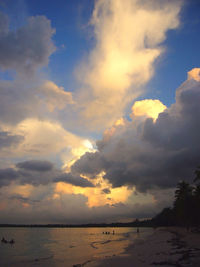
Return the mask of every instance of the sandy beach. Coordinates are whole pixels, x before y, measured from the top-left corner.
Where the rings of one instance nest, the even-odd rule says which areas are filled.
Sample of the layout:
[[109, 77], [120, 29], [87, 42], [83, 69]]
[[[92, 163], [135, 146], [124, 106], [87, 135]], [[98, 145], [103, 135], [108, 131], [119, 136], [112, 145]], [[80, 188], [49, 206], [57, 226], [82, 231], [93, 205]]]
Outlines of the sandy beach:
[[168, 228], [160, 228], [155, 230], [153, 234], [144, 240], [139, 240], [135, 242], [131, 245], [121, 254], [117, 256], [113, 255], [112, 257], [109, 257], [96, 261], [89, 262], [83, 265], [89, 267], [98, 267], [102, 266], [107, 267], [117, 267], [119, 266], [134, 267], [159, 266], [170, 266], [185, 267], [183, 266], [200, 267], [200, 234], [191, 232], [187, 232], [185, 228], [180, 228], [170, 227]]

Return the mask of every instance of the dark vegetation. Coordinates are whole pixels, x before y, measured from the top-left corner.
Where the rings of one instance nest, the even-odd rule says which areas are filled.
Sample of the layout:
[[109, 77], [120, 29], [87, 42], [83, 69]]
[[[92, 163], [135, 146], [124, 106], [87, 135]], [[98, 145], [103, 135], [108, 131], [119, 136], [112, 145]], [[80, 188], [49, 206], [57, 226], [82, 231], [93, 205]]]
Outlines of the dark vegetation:
[[191, 226], [200, 227], [200, 168], [199, 166], [195, 172], [194, 184], [190, 184], [183, 181], [179, 182], [176, 189], [175, 194], [175, 199], [172, 208], [168, 207], [169, 208], [164, 208], [161, 212], [152, 219], [152, 224], [156, 226], [184, 226], [188, 228]]
[[200, 228], [200, 165], [195, 172], [195, 176], [194, 183], [190, 184], [184, 181], [180, 181], [177, 185], [175, 193], [175, 199], [172, 207], [168, 207], [163, 209], [158, 215], [151, 219], [141, 220], [136, 219], [135, 221], [127, 223], [108, 223], [110, 224], [102, 223], [78, 224], [16, 224], [0, 224], [0, 227], [38, 227], [61, 228], [65, 228], [69, 227], [73, 228], [86, 227], [146, 227], [169, 226], [183, 226], [188, 228], [192, 226]]

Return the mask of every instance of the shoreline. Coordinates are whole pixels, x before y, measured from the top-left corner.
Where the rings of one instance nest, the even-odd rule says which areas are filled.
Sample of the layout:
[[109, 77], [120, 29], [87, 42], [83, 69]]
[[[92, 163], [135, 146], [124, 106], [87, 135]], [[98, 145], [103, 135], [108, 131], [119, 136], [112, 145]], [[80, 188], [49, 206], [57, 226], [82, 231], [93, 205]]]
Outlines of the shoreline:
[[127, 247], [123, 253], [119, 255], [115, 256], [108, 257], [94, 261], [88, 262], [77, 266], [96, 267], [118, 267], [122, 266], [131, 267], [136, 267], [143, 266], [141, 267], [158, 266], [171, 266], [182, 267], [186, 266], [191, 267], [200, 267], [200, 233], [187, 232], [185, 228], [173, 227], [169, 227], [167, 228], [159, 228], [155, 230], [153, 234], [142, 240], [137, 240]]

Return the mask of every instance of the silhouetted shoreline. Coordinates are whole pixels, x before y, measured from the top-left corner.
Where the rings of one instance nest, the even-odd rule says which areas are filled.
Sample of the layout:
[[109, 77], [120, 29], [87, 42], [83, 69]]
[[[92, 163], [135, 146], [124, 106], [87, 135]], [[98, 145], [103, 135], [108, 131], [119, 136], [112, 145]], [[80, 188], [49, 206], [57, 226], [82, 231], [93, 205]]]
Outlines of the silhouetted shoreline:
[[153, 220], [145, 220], [141, 221], [137, 220], [136, 221], [127, 223], [100, 223], [82, 224], [0, 224], [0, 227], [36, 227], [53, 228], [79, 228], [104, 227], [151, 227], [153, 226], [152, 221]]

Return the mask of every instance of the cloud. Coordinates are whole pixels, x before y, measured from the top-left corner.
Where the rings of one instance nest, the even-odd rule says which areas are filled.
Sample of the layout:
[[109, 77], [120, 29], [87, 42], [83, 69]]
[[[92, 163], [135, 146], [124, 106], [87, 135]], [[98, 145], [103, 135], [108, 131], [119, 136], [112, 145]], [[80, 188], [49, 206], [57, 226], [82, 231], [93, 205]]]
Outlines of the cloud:
[[37, 186], [41, 184], [48, 184], [52, 182], [54, 177], [60, 173], [58, 170], [52, 170], [52, 166], [49, 170], [49, 166], [53, 164], [47, 162], [41, 161], [43, 162], [36, 161], [38, 162], [32, 161], [23, 162], [15, 165], [17, 166], [12, 168], [12, 167], [4, 169], [0, 169], [0, 187], [7, 186], [11, 184], [12, 182], [16, 182], [17, 184], [22, 185], [28, 184]]
[[193, 68], [192, 70], [188, 72], [188, 80], [192, 80], [193, 79], [197, 81], [200, 81], [200, 69], [198, 68]]
[[1, 27], [0, 38], [0, 66], [2, 70], [8, 70], [13, 69], [19, 71], [27, 72], [32, 71], [39, 67], [47, 65], [49, 56], [55, 51], [55, 47], [51, 39], [51, 38], [55, 31], [51, 26], [50, 21], [44, 16], [37, 16], [28, 18], [27, 25], [23, 26], [15, 31], [9, 30], [9, 21], [8, 16], [1, 12], [0, 15], [0, 23]]
[[[189, 74], [188, 80], [177, 90], [176, 103], [167, 109], [159, 100], [149, 100], [136, 101], [132, 107], [131, 122], [121, 117], [127, 105], [144, 92], [144, 84], [150, 80], [154, 73], [156, 60], [164, 51], [163, 43], [168, 30], [177, 28], [179, 24], [179, 17], [182, 1], [97, 0], [91, 21], [94, 31], [95, 43], [93, 49], [77, 70], [80, 87], [75, 93], [67, 92], [63, 87], [56, 84], [37, 70], [47, 65], [50, 56], [55, 50], [52, 38], [55, 31], [45, 16], [28, 17], [27, 24], [13, 31], [9, 26], [9, 17], [0, 12], [0, 66], [3, 78], [6, 70], [17, 72], [10, 80], [1, 80], [0, 85], [0, 120], [1, 126], [0, 138], [1, 158], [5, 159], [0, 170], [0, 199], [1, 221], [47, 223], [51, 222], [66, 223], [111, 221], [123, 218], [149, 217], [171, 201], [171, 192], [179, 178], [189, 178], [198, 163], [199, 150], [197, 146], [199, 131], [199, 69], [192, 70]], [[102, 140], [97, 141], [97, 151], [91, 141], [70, 132], [69, 129], [75, 129], [83, 135], [86, 131], [104, 129], [114, 123], [113, 126], [105, 131]]]
[[88, 180], [80, 176], [76, 176], [65, 172], [61, 169], [56, 169], [54, 165], [50, 162], [45, 160], [28, 160], [30, 161], [25, 161], [17, 163], [15, 167], [12, 167], [4, 169], [0, 169], [0, 187], [10, 185], [14, 180], [18, 185], [23, 185], [27, 184], [37, 186], [41, 185], [45, 185], [60, 182], [64, 182], [76, 186], [85, 188], [86, 187], [94, 187], [94, 184]]
[[108, 126], [120, 117], [128, 103], [143, 93], [142, 86], [149, 81], [154, 72], [154, 64], [156, 59], [161, 55], [164, 50], [161, 44], [165, 40], [167, 31], [171, 29], [176, 29], [179, 24], [179, 13], [182, 5], [182, 1], [147, 1], [129, 0], [125, 1], [121, 0], [98, 0], [95, 3], [91, 24], [93, 27], [96, 42], [94, 48], [90, 53], [87, 60], [83, 61], [77, 71], [77, 75], [80, 82], [83, 86], [78, 92], [77, 100], [81, 107], [83, 117], [87, 120], [91, 127], [100, 129], [102, 125]]
[[29, 157], [38, 159], [46, 157], [46, 158], [51, 159], [55, 154], [59, 156], [60, 160], [65, 164], [73, 158], [75, 157], [75, 149], [77, 150], [82, 148], [83, 152], [81, 155], [86, 151], [91, 151], [91, 149], [87, 149], [84, 144], [84, 139], [64, 129], [62, 125], [58, 121], [46, 119], [29, 118], [24, 120], [13, 126], [5, 126], [5, 129], [9, 130], [13, 136], [18, 135], [23, 137], [23, 139], [19, 145], [15, 147], [12, 151], [8, 151], [12, 156], [23, 157]]
[[[0, 96], [0, 112], [1, 116], [0, 121], [4, 124], [14, 124], [28, 117], [46, 117], [49, 110], [55, 108], [55, 105], [61, 104], [63, 108], [65, 100], [67, 105], [70, 101], [70, 93], [65, 93], [63, 89], [58, 87], [49, 81], [49, 86], [43, 81], [43, 77], [37, 71], [42, 67], [47, 65], [50, 55], [56, 50], [52, 40], [52, 36], [55, 31], [51, 26], [50, 21], [44, 16], [29, 17], [26, 22], [26, 24], [12, 31], [9, 25], [9, 19], [7, 15], [1, 12], [0, 13], [0, 23], [1, 27], [0, 36], [0, 62], [1, 78], [0, 85], [1, 89]], [[7, 70], [9, 74], [9, 79], [4, 79], [5, 75]], [[61, 101], [61, 96], [62, 94], [63, 101]]]
[[71, 184], [76, 186], [83, 187], [94, 187], [94, 186], [91, 182], [84, 178], [79, 176], [73, 176], [73, 175], [69, 173], [65, 173], [55, 179], [54, 182], [63, 182]]
[[7, 168], [5, 169], [0, 169], [0, 187], [9, 185], [12, 181], [17, 179], [19, 176], [19, 174], [12, 168]]
[[42, 97], [45, 97], [44, 101], [47, 106], [49, 111], [52, 112], [56, 109], [61, 110], [65, 108], [67, 104], [74, 104], [74, 103], [72, 99], [72, 93], [70, 92], [66, 92], [63, 87], [59, 87], [54, 83], [51, 81], [47, 81], [41, 86], [40, 91], [40, 93]]
[[102, 191], [102, 193], [106, 194], [110, 194], [111, 192], [109, 188], [104, 188]]
[[[197, 71], [195, 69], [195, 75], [191, 79], [191, 72], [189, 72], [189, 79], [178, 88], [176, 94], [176, 102], [161, 112], [155, 120], [151, 118], [143, 117], [138, 120], [128, 121], [122, 125], [115, 126], [111, 133], [106, 131], [102, 140], [97, 141], [98, 151], [95, 153], [87, 153], [80, 158], [71, 168], [73, 173], [87, 175], [91, 178], [95, 178], [97, 174], [103, 171], [105, 172], [104, 178], [108, 180], [114, 187], [119, 187], [124, 185], [135, 186], [137, 190], [142, 192], [158, 188], [163, 189], [174, 188], [180, 179], [184, 179], [187, 181], [192, 181], [195, 168], [199, 165], [199, 157], [200, 151], [198, 146], [200, 133], [200, 125], [199, 121], [200, 107], [200, 87], [199, 76], [196, 76]], [[144, 104], [144, 109], [146, 109], [146, 103], [144, 100], [140, 105]]]
[[[55, 31], [51, 26], [50, 20], [43, 16], [28, 17], [27, 23], [14, 31], [10, 30], [9, 25], [9, 17], [0, 11], [0, 25], [2, 26], [0, 34], [0, 68], [2, 76], [0, 83], [1, 90], [0, 93], [0, 122], [5, 125], [11, 125], [16, 124], [28, 118], [56, 119], [59, 111], [74, 103], [72, 99], [72, 93], [65, 91], [63, 87], [59, 87], [52, 81], [44, 79], [44, 76], [38, 70], [42, 67], [47, 65], [50, 55], [56, 50], [52, 40], [52, 37]], [[10, 74], [10, 79], [4, 79], [6, 71], [7, 69]]]
[[33, 171], [44, 172], [51, 171], [53, 168], [53, 164], [51, 162], [45, 161], [33, 160], [29, 160], [31, 161], [27, 161], [21, 162], [17, 164], [16, 165], [17, 168]]
[[7, 15], [2, 12], [0, 12], [0, 36], [6, 35], [9, 29], [9, 20]]
[[[140, 202], [124, 203], [120, 202], [110, 205], [104, 205], [90, 208], [87, 204], [87, 197], [80, 194], [68, 194], [60, 193], [56, 195], [50, 189], [43, 185], [42, 188], [38, 187], [34, 188], [34, 191], [28, 196], [21, 196], [20, 194], [14, 193], [11, 195], [7, 192], [0, 195], [0, 204], [1, 215], [0, 222], [5, 223], [9, 221], [13, 223], [88, 223], [92, 223], [120, 221], [130, 221], [136, 218], [146, 218], [151, 216], [160, 210], [161, 206], [154, 202]], [[41, 193], [43, 197], [37, 197], [37, 193]]]
[[41, 103], [34, 88], [37, 83], [33, 77], [28, 79], [28, 78], [17, 78], [13, 81], [9, 81], [1, 80], [0, 83], [1, 90], [0, 93], [0, 115], [1, 113], [0, 122], [3, 124], [15, 124], [24, 119], [28, 117], [41, 115], [42, 108], [40, 104]]
[[130, 115], [133, 120], [135, 118], [133, 117], [144, 116], [149, 117], [155, 119], [157, 119], [158, 115], [166, 109], [166, 106], [160, 101], [156, 99], [157, 100], [149, 99], [144, 99], [146, 100], [136, 101], [132, 107], [132, 111], [131, 115]]
[[19, 135], [13, 135], [9, 132], [3, 131], [1, 132], [0, 133], [0, 149], [6, 148], [10, 148], [10, 147], [18, 145], [18, 144], [24, 140], [23, 136]]
[[14, 200], [18, 200], [24, 203], [30, 203], [33, 204], [31, 203], [41, 202], [38, 200], [33, 200], [27, 197], [24, 197], [18, 194], [16, 194], [11, 196], [10, 195], [9, 199]]

